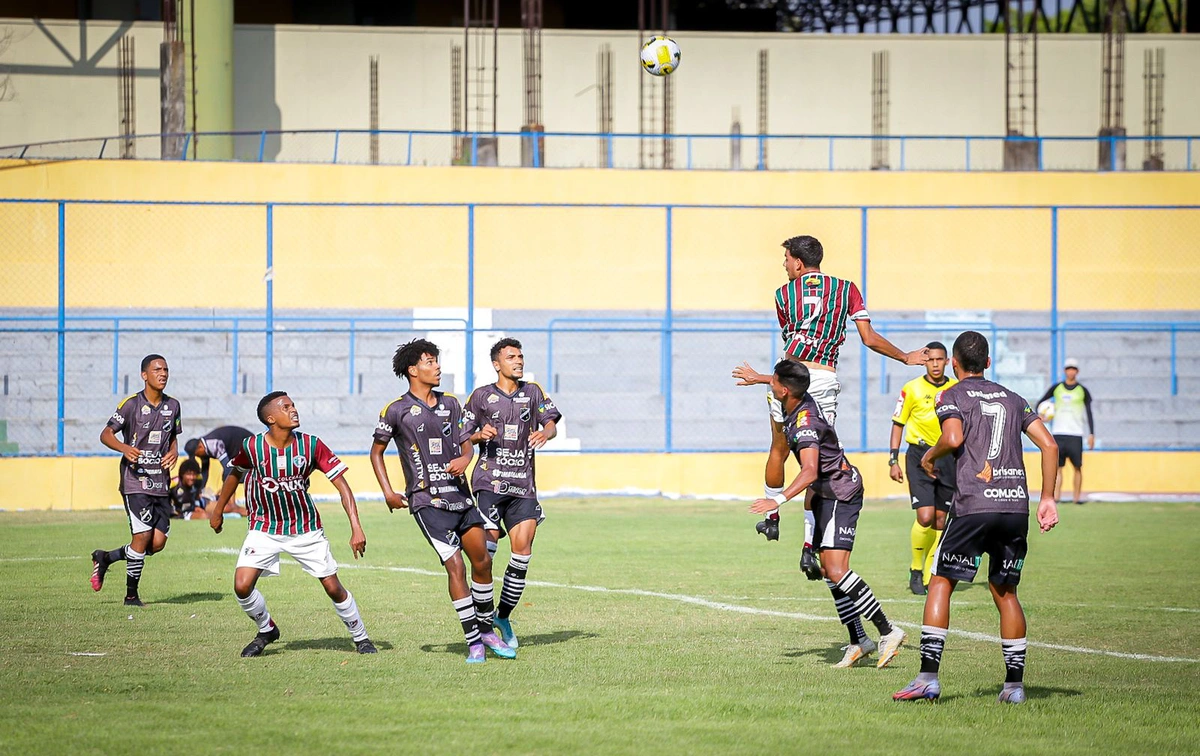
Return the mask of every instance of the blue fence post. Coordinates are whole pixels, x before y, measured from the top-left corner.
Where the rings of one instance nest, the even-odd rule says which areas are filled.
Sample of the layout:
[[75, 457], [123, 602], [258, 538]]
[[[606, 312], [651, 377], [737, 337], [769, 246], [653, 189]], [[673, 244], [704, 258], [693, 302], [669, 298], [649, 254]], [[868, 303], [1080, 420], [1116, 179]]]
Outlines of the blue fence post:
[[1050, 380], [1054, 380], [1058, 374], [1059, 355], [1058, 344], [1059, 335], [1058, 312], [1058, 207], [1051, 207], [1051, 305], [1050, 309], [1051, 329], [1051, 361]]
[[266, 281], [265, 344], [265, 368], [266, 384], [265, 388], [267, 393], [273, 391], [274, 314], [273, 301], [273, 204], [267, 203], [266, 208]]
[[[865, 344], [860, 343], [860, 363], [861, 367], [860, 390], [860, 449], [864, 451], [868, 448], [868, 422], [867, 418], [868, 392], [868, 359], [867, 348]], [[866, 302], [868, 278], [868, 208], [864, 206], [861, 210], [861, 294]]]
[[541, 165], [540, 144], [541, 140], [536, 132], [532, 132], [533, 167], [540, 169]]
[[1170, 383], [1172, 396], [1178, 396], [1177, 353], [1176, 335], [1177, 329], [1173, 323], [1170, 328], [1170, 356], [1171, 374]]
[[757, 136], [757, 170], [765, 170], [765, 137], [762, 133]]
[[477, 160], [478, 152], [478, 136], [477, 132], [472, 132], [471, 137], [471, 166], [477, 166], [478, 164]]
[[671, 206], [667, 206], [665, 222], [666, 246], [665, 262], [666, 270], [665, 306], [662, 339], [662, 381], [664, 393], [664, 445], [666, 453], [673, 451], [673, 354], [673, 248], [673, 214]]
[[407, 136], [406, 159], [406, 165], [411, 166], [412, 162], [413, 133], [410, 131]]
[[899, 139], [900, 144], [899, 155], [899, 171], [905, 171], [906, 153], [906, 138], [902, 136]]
[[834, 139], [831, 135], [828, 140], [828, 171], [834, 171]]
[[260, 132], [260, 139], [257, 157], [257, 162], [263, 163], [265, 151], [266, 131], [264, 130]]
[[184, 137], [183, 147], [180, 160], [186, 160], [188, 157], [188, 152], [190, 145], [192, 137], [192, 133], [188, 132]]
[[338, 156], [340, 139], [340, 130], [335, 130], [334, 135], [334, 141], [332, 161], [333, 164], [337, 164], [338, 160]]
[[1039, 172], [1044, 170], [1044, 141], [1042, 137], [1036, 137], [1037, 151], [1037, 163]]
[[965, 138], [965, 170], [969, 172], [971, 169], [971, 139], [969, 136]]
[[468, 204], [468, 228], [467, 273], [468, 277], [467, 296], [466, 342], [465, 348], [466, 362], [466, 383], [464, 394], [469, 396], [474, 387], [474, 370], [473, 359], [474, 355], [475, 281], [475, 204]]
[[606, 159], [607, 163], [606, 167], [611, 169], [613, 166], [613, 155], [614, 147], [613, 143], [614, 141], [611, 133], [606, 136]]
[[58, 279], [57, 344], [56, 451], [59, 455], [65, 454], [65, 329], [66, 325], [65, 300], [66, 247], [65, 234], [65, 201], [58, 203]]
[[691, 171], [692, 168], [692, 138], [690, 135], [686, 137], [686, 168]]

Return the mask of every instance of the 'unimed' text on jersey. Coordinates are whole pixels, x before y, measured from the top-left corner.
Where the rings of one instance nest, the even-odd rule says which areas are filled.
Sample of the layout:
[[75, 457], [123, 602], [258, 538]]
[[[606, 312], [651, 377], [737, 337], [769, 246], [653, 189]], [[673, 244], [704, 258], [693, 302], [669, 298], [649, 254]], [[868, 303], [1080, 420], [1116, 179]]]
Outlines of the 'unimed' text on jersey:
[[970, 377], [938, 394], [936, 412], [941, 425], [951, 418], [958, 418], [963, 424], [963, 441], [955, 452], [957, 489], [953, 499], [952, 516], [985, 513], [1029, 513], [1029, 494], [1022, 450], [1022, 433], [1038, 418], [1025, 399], [1001, 385], [980, 377]]
[[448, 465], [462, 453], [461, 446], [471, 435], [465, 431], [463, 410], [455, 396], [433, 391], [435, 402], [432, 407], [409, 393], [387, 405], [381, 413], [374, 435], [374, 442], [385, 445], [394, 438], [401, 459], [410, 511], [414, 512], [429, 506], [450, 511], [463, 511], [474, 504], [465, 475], [452, 477], [447, 471]]
[[819, 456], [817, 479], [811, 487], [815, 494], [827, 499], [847, 501], [862, 493], [863, 487], [860, 473], [847, 459], [833, 427], [824, 418], [818, 406], [811, 396], [806, 393], [804, 398], [785, 419], [783, 431], [789, 447], [799, 462], [801, 449], [817, 447]]
[[331, 481], [345, 473], [347, 467], [318, 437], [309, 434], [296, 432], [290, 445], [284, 449], [276, 449], [266, 439], [266, 434], [262, 433], [245, 440], [241, 450], [231, 459], [231, 466], [244, 475], [245, 495], [250, 529], [274, 535], [298, 535], [322, 528], [319, 514], [308, 492], [308, 480], [314, 471], [319, 470]]
[[844, 341], [847, 320], [870, 320], [859, 288], [852, 282], [816, 272], [805, 274], [779, 288], [775, 294], [777, 314], [787, 354], [801, 361], [809, 361], [836, 368], [840, 347]]
[[477, 388], [470, 397], [464, 410], [465, 430], [469, 436], [490, 423], [497, 431], [496, 437], [477, 445], [479, 454], [472, 477], [472, 488], [475, 492], [486, 491], [521, 498], [536, 498], [534, 467], [534, 450], [529, 447], [529, 435], [547, 423], [561, 421], [562, 415], [537, 383], [518, 382], [517, 390], [510, 396], [493, 384]]
[[181, 431], [180, 405], [177, 400], [164, 394], [158, 405], [150, 404], [143, 391], [123, 399], [107, 422], [107, 427], [119, 434], [123, 442], [139, 450], [139, 458], [135, 464], [122, 457], [120, 464], [120, 490], [123, 495], [138, 494], [163, 497], [169, 496], [170, 471], [163, 468], [162, 460]]

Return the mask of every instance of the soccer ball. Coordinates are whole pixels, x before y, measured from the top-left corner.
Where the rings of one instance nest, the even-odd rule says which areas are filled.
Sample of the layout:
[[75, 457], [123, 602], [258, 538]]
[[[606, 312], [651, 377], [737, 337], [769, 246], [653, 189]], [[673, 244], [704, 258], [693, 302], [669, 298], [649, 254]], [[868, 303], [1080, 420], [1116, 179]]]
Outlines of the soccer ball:
[[1040, 403], [1037, 408], [1038, 415], [1043, 421], [1047, 422], [1052, 421], [1055, 415], [1055, 403], [1049, 399]]
[[644, 44], [641, 50], [640, 57], [643, 68], [652, 75], [659, 76], [667, 76], [676, 70], [680, 64], [681, 54], [679, 47], [673, 39], [660, 35], [653, 37]]

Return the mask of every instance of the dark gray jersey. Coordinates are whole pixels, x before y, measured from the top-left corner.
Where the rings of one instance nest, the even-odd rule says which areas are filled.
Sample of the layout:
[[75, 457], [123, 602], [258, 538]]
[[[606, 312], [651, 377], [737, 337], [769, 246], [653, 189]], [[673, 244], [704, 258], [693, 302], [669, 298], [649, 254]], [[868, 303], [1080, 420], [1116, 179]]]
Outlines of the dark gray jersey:
[[459, 512], [474, 505], [465, 475], [453, 477], [445, 471], [450, 462], [461, 455], [461, 446], [470, 436], [464, 429], [463, 412], [457, 399], [452, 395], [434, 391], [435, 404], [431, 407], [409, 393], [389, 404], [381, 413], [374, 435], [374, 442], [385, 445], [394, 438], [401, 459], [406, 485], [404, 490], [412, 512], [427, 507]]
[[163, 468], [162, 460], [181, 431], [181, 417], [179, 401], [164, 394], [158, 406], [147, 401], [144, 390], [121, 401], [106, 425], [117, 434], [123, 442], [138, 449], [140, 454], [136, 464], [122, 457], [120, 465], [120, 490], [123, 495], [135, 494], [168, 497], [170, 485], [170, 471]]
[[1023, 458], [1022, 433], [1038, 418], [1025, 399], [1005, 387], [980, 377], [970, 377], [939, 393], [935, 404], [940, 424], [953, 417], [963, 424], [963, 442], [955, 452], [957, 490], [953, 498], [952, 515], [957, 516], [985, 513], [1006, 513], [1029, 514], [1029, 490]]
[[465, 428], [469, 436], [489, 424], [498, 431], [494, 438], [478, 444], [478, 457], [472, 479], [472, 488], [475, 492], [486, 491], [521, 498], [536, 498], [534, 466], [534, 451], [529, 446], [529, 435], [547, 423], [561, 421], [562, 415], [537, 383], [518, 382], [518, 387], [511, 396], [493, 384], [477, 388], [470, 397], [464, 410]]
[[200, 460], [201, 468], [201, 483], [206, 487], [208, 482], [210, 460], [216, 460], [221, 466], [223, 475], [228, 473], [231, 458], [241, 450], [246, 440], [256, 435], [245, 428], [234, 426], [221, 426], [203, 435], [200, 439], [204, 444], [207, 456]]
[[789, 447], [799, 462], [801, 449], [817, 447], [819, 456], [817, 478], [811, 487], [815, 494], [827, 499], [847, 501], [863, 493], [863, 484], [859, 472], [847, 459], [833, 427], [824, 418], [819, 407], [810, 395], [806, 394], [804, 398], [785, 419], [783, 431]]

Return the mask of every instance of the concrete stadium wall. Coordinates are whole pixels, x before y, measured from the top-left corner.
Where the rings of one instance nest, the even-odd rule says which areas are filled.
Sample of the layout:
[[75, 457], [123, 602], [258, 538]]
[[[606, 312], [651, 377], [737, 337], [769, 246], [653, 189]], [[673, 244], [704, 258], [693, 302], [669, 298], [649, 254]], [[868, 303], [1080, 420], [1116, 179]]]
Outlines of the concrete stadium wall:
[[[769, 131], [776, 134], [870, 134], [871, 52], [888, 49], [891, 56], [890, 128], [892, 134], [1004, 134], [1004, 52], [1002, 36], [834, 35], [679, 33], [684, 63], [674, 78], [677, 133], [727, 133], [733, 114], [739, 112], [744, 133], [757, 131], [757, 51], [770, 50]], [[383, 128], [445, 130], [451, 127], [450, 46], [461, 43], [462, 31], [451, 28], [370, 28], [240, 25], [234, 31], [234, 126], [237, 130], [368, 128], [368, 56], [380, 55], [380, 123]], [[0, 66], [14, 66], [0, 111], [0, 145], [117, 134], [116, 38], [126, 33], [137, 39], [137, 132], [158, 133], [158, 47], [162, 37], [160, 24], [99, 22], [44, 21], [40, 30], [30, 19], [0, 19], [0, 35], [12, 33]], [[596, 55], [602, 44], [611, 45], [615, 55], [614, 118], [616, 131], [637, 132], [638, 65], [636, 32], [547, 30], [543, 35], [545, 127], [552, 131], [596, 131]], [[1039, 132], [1043, 135], [1094, 135], [1100, 126], [1101, 44], [1096, 35], [1044, 36], [1039, 46]], [[1127, 40], [1126, 125], [1131, 135], [1143, 134], [1143, 50], [1158, 46], [1166, 49], [1165, 134], [1200, 135], [1200, 104], [1190, 77], [1200, 66], [1200, 41], [1182, 36], [1130, 35]], [[500, 32], [498, 129], [516, 131], [523, 117], [520, 32], [514, 28]], [[1095, 167], [1095, 145], [1079, 145], [1079, 168]], [[594, 144], [560, 147], [580, 151], [580, 162], [592, 159]], [[156, 144], [138, 145], [141, 158], [157, 152]], [[727, 144], [710, 148], [727, 152]]]
[[[591, 454], [587, 455], [541, 454], [538, 461], [538, 483], [543, 495], [556, 494], [637, 493], [673, 496], [733, 496], [749, 501], [761, 495], [761, 478], [764, 453], [742, 454]], [[32, 509], [84, 510], [120, 507], [116, 455], [109, 458], [0, 458], [0, 510]], [[1088, 454], [1089, 474], [1085, 477], [1086, 491], [1193, 493], [1200, 490], [1200, 453], [1097, 452]], [[851, 460], [862, 471], [867, 498], [904, 495], [904, 489], [888, 478], [886, 454], [857, 454]], [[366, 455], [343, 456], [349, 467], [346, 479], [357, 494], [377, 494], [378, 488]], [[1037, 454], [1025, 454], [1031, 492], [1041, 487]], [[314, 476], [311, 489], [314, 496], [335, 494], [332, 485], [320, 476]], [[403, 479], [397, 456], [389, 450], [387, 457], [389, 476], [394, 481]], [[795, 475], [795, 466], [789, 466], [789, 475]], [[383, 506], [377, 502], [360, 506]]]

